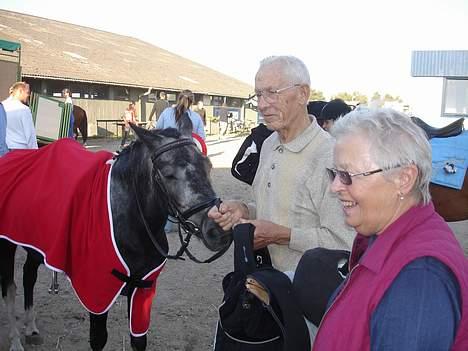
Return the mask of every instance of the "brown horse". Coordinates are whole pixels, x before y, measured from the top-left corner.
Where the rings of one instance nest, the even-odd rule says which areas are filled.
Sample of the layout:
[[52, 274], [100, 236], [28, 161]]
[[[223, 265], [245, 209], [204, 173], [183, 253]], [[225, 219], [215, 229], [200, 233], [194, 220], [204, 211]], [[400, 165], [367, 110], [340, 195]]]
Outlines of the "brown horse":
[[78, 138], [78, 129], [82, 137], [83, 144], [86, 144], [88, 135], [88, 124], [86, 111], [80, 107], [76, 105], [73, 105], [73, 109], [74, 121], [73, 129], [76, 141]]
[[468, 172], [467, 172], [464, 179], [463, 186], [461, 190], [454, 189], [432, 183], [430, 185], [430, 191], [436, 211], [448, 222], [468, 220]]
[[[430, 182], [430, 191], [436, 211], [448, 222], [468, 220], [468, 171], [465, 175], [463, 185], [461, 190], [459, 190], [436, 184]], [[452, 137], [458, 135], [464, 131], [464, 118], [461, 118], [442, 128], [435, 128], [428, 125], [420, 119], [416, 117], [411, 117], [414, 123], [421, 127], [425, 131], [428, 138], [429, 139], [436, 137]]]

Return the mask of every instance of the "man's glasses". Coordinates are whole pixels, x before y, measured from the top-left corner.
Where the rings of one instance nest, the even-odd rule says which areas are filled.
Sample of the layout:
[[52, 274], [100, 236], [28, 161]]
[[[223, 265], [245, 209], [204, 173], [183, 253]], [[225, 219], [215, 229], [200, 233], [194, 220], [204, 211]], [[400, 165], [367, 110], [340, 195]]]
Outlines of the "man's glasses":
[[361, 176], [369, 176], [384, 171], [384, 169], [378, 169], [370, 171], [353, 174], [350, 173], [346, 171], [338, 170], [334, 168], [326, 168], [328, 174], [331, 182], [333, 182], [337, 175], [338, 175], [339, 178], [341, 183], [345, 185], [351, 185], [352, 183], [352, 177], [363, 175]]
[[283, 92], [293, 88], [301, 86], [301, 84], [295, 84], [286, 87], [274, 90], [269, 90], [257, 91], [253, 94], [255, 95], [250, 96], [250, 99], [254, 99], [256, 98], [258, 102], [262, 96], [264, 98], [266, 102], [271, 103], [278, 101], [279, 97], [279, 95]]

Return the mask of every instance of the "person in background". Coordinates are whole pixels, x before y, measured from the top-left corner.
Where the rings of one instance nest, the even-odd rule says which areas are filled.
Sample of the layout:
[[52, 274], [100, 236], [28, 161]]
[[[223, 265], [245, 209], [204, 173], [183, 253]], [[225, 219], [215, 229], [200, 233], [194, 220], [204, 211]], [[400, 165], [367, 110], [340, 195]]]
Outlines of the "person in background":
[[32, 116], [31, 111], [27, 105], [30, 94], [30, 89], [29, 84], [22, 82], [15, 82], [9, 90], [10, 96], [2, 102], [6, 115], [7, 122], [6, 129], [6, 142], [8, 149], [37, 149], [38, 147], [35, 129]]
[[73, 138], [75, 137], [73, 129], [74, 127], [74, 121], [73, 106], [73, 102], [71, 97], [71, 93], [70, 89], [66, 88], [65, 87], [62, 91], [62, 97], [65, 98], [65, 104], [71, 104], [70, 120], [70, 124], [69, 128], [68, 137]]
[[6, 113], [2, 103], [0, 103], [0, 157], [7, 153], [8, 152], [8, 148], [6, 142], [6, 128], [7, 126]]
[[468, 262], [461, 247], [448, 225], [435, 211], [429, 191], [432, 168], [431, 149], [424, 132], [405, 115], [390, 109], [360, 109], [335, 122], [330, 132], [336, 139], [334, 150], [334, 166], [328, 169], [331, 181], [331, 189], [340, 199], [347, 223], [357, 231], [349, 264], [351, 271], [346, 280], [333, 294], [327, 312], [323, 318], [313, 347], [314, 351], [335, 350], [361, 351], [368, 350], [422, 351], [427, 350], [468, 350]]
[[173, 107], [166, 108], [162, 113], [159, 118], [156, 125], [156, 129], [175, 128], [179, 129], [181, 119], [184, 115], [188, 115], [189, 119], [191, 120], [192, 126], [192, 132], [198, 134], [204, 141], [206, 137], [205, 135], [204, 126], [202, 120], [199, 114], [189, 109], [193, 105], [194, 94], [189, 90], [183, 90], [178, 94], [177, 104]]
[[252, 184], [255, 206], [248, 206], [238, 201], [223, 201], [219, 208], [213, 207], [207, 214], [226, 230], [240, 222], [250, 222], [255, 226], [254, 241], [255, 249], [268, 247], [274, 267], [282, 271], [294, 271], [302, 255], [306, 250], [317, 247], [350, 250], [353, 236], [352, 229], [345, 224], [340, 202], [336, 196], [328, 191], [329, 183], [325, 167], [331, 167], [334, 141], [329, 134], [319, 127], [314, 118], [308, 117], [307, 106], [310, 90], [310, 80], [308, 70], [302, 61], [293, 56], [273, 56], [263, 60], [255, 78], [255, 92], [258, 102], [258, 108], [268, 128], [274, 131], [263, 143], [260, 153], [260, 162]]
[[206, 111], [205, 109], [202, 101], [198, 101], [197, 105], [194, 109], [195, 112], [199, 114], [203, 122], [204, 126], [206, 126]]
[[[161, 114], [165, 109], [169, 107], [169, 103], [166, 99], [166, 93], [162, 91], [159, 94], [159, 99], [157, 99], [153, 106], [148, 119], [148, 127], [151, 128], [153, 127], [155, 123], [159, 118]], [[155, 122], [152, 121], [153, 116], [154, 114], [154, 120]]]
[[348, 113], [352, 110], [350, 106], [345, 103], [342, 99], [334, 99], [329, 102], [323, 106], [319, 116], [317, 118], [323, 129], [329, 132], [336, 120], [340, 118]]
[[133, 102], [130, 102], [127, 108], [125, 109], [124, 114], [122, 117], [124, 122], [123, 133], [121, 143], [121, 148], [123, 148], [129, 135], [130, 131], [130, 123], [138, 123], [136, 111], [135, 102], [131, 101]]
[[229, 112], [227, 106], [227, 105], [224, 101], [222, 105], [220, 108], [218, 113], [219, 123], [219, 136], [225, 136], [227, 132], [228, 126], [228, 116]]

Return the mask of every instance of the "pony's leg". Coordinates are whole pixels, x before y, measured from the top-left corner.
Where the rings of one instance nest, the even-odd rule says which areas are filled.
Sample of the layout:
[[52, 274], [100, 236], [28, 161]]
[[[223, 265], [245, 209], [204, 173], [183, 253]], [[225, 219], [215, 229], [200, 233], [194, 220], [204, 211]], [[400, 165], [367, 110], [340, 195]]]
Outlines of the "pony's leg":
[[15, 306], [16, 286], [14, 282], [14, 262], [16, 247], [17, 246], [5, 240], [0, 239], [0, 255], [1, 259], [0, 268], [0, 272], [2, 291], [2, 296], [5, 302], [7, 311], [7, 315], [10, 326], [10, 331], [9, 335], [10, 341], [10, 351], [25, 351], [21, 343], [19, 329], [18, 331], [16, 320]]
[[78, 126], [77, 128], [76, 123], [73, 128], [74, 138], [76, 140], [78, 140]]
[[107, 322], [108, 312], [98, 315], [89, 312], [90, 318], [90, 346], [93, 351], [99, 351], [103, 350], [107, 342], [108, 335], [107, 330]]
[[147, 342], [147, 336], [145, 335], [136, 337], [132, 335], [130, 335], [131, 345], [133, 351], [144, 351], [146, 350]]
[[[131, 347], [133, 351], [145, 351], [147, 346], [147, 338], [146, 334], [138, 337], [134, 336], [130, 334], [130, 339]], [[128, 318], [130, 318], [131, 297], [133, 294], [133, 289], [129, 289], [127, 297], [127, 308]]]
[[27, 259], [23, 267], [24, 305], [25, 313], [25, 328], [26, 342], [29, 344], [40, 344], [43, 342], [36, 324], [33, 300], [34, 287], [37, 280], [37, 273], [39, 265], [42, 263], [42, 257], [39, 255], [34, 253], [30, 250], [26, 250], [28, 251]]

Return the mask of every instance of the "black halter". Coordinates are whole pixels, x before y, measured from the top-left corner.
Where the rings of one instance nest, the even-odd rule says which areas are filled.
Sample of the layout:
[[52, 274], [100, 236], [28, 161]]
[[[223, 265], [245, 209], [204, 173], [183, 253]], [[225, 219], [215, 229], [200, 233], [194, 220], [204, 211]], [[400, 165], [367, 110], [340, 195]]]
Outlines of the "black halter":
[[[153, 167], [152, 175], [155, 179], [157, 185], [166, 198], [168, 205], [169, 215], [177, 219], [178, 227], [178, 232], [181, 246], [175, 255], [168, 255], [157, 242], [154, 235], [148, 225], [143, 213], [139, 198], [136, 189], [136, 180], [133, 176], [133, 188], [139, 213], [148, 235], [155, 247], [162, 256], [169, 259], [178, 259], [185, 260], [180, 256], [185, 252], [190, 259], [198, 263], [209, 263], [215, 260], [221, 256], [226, 252], [230, 245], [228, 245], [209, 258], [203, 261], [199, 260], [187, 249], [192, 236], [201, 232], [200, 226], [189, 220], [191, 216], [205, 209], [210, 208], [215, 205], [219, 207], [221, 200], [218, 198], [213, 198], [194, 206], [183, 212], [181, 212], [170, 196], [162, 180], [162, 175], [156, 164], [157, 159], [164, 153], [173, 149], [190, 145], [196, 146], [192, 140], [183, 138], [166, 144], [159, 148], [151, 158]], [[187, 234], [183, 238], [182, 230]], [[133, 158], [133, 149], [131, 152]]]

